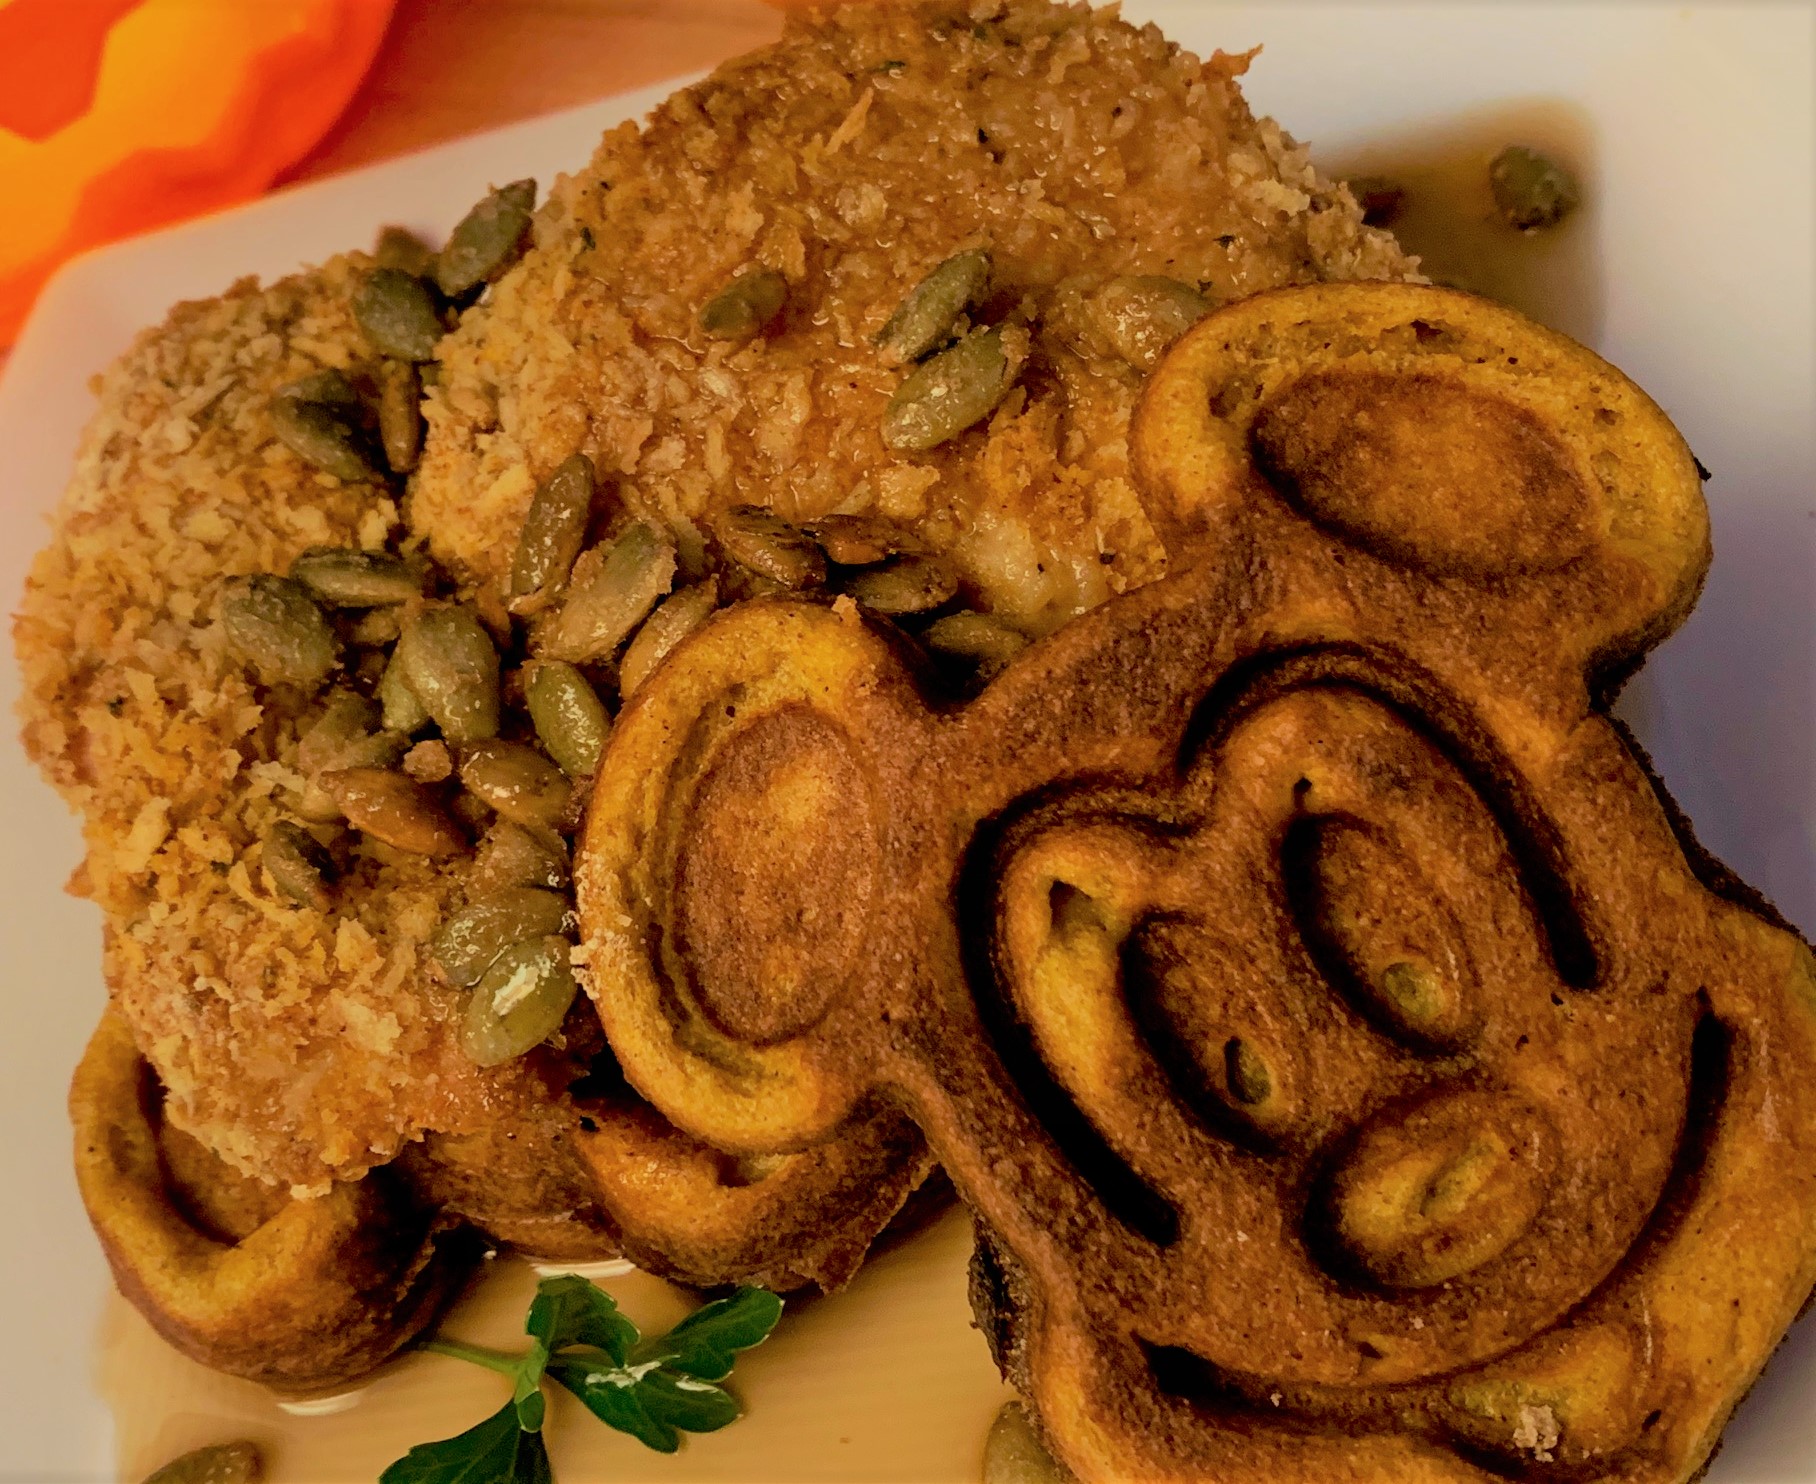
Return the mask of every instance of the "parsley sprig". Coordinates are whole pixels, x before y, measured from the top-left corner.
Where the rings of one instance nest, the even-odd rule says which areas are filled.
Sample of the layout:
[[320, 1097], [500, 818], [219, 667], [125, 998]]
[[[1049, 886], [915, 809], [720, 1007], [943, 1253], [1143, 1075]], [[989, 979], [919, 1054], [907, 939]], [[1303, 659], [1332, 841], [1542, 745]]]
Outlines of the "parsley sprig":
[[528, 1350], [516, 1356], [437, 1337], [422, 1348], [492, 1369], [512, 1381], [512, 1398], [487, 1419], [457, 1436], [415, 1447], [383, 1472], [379, 1484], [553, 1484], [553, 1473], [541, 1432], [547, 1407], [541, 1383], [550, 1379], [574, 1394], [598, 1419], [661, 1452], [675, 1452], [682, 1432], [704, 1433], [720, 1429], [740, 1416], [739, 1402], [719, 1385], [731, 1372], [736, 1354], [765, 1340], [782, 1314], [782, 1299], [764, 1289], [745, 1287], [692, 1313], [664, 1335], [644, 1339], [608, 1293], [576, 1274], [542, 1280], [527, 1316]]

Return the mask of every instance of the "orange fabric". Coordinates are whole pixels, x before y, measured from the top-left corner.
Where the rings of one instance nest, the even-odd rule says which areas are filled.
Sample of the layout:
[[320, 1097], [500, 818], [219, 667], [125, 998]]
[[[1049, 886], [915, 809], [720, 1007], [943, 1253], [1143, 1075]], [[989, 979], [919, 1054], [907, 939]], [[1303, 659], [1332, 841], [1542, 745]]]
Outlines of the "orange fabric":
[[0, 0], [0, 209], [12, 226], [0, 238], [0, 348], [10, 343], [39, 287], [60, 262], [86, 248], [255, 196], [321, 137], [346, 104], [370, 64], [390, 16], [394, 0], [209, 0]]

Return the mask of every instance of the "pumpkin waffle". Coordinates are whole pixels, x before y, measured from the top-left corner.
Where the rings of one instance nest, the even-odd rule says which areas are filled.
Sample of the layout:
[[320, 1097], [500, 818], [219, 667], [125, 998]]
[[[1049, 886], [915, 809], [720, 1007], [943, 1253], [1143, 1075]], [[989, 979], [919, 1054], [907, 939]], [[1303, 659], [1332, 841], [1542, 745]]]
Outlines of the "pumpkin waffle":
[[816, 1148], [856, 1108], [886, 1097], [916, 1121], [979, 1224], [978, 1309], [1052, 1452], [1083, 1479], [1278, 1484], [1459, 1484], [1511, 1478], [1681, 1484], [1693, 1476], [1816, 1281], [1816, 973], [1804, 942], [1700, 850], [1607, 705], [1621, 679], [1691, 608], [1710, 556], [1696, 463], [1661, 411], [1611, 365], [1511, 312], [1447, 289], [1333, 284], [1266, 293], [1222, 309], [1176, 344], [1149, 382], [1133, 425], [1132, 464], [1173, 570], [1038, 643], [965, 706], [929, 702], [896, 636], [850, 607], [767, 598], [708, 622], [626, 708], [597, 782], [577, 877], [585, 949], [615, 992], [595, 1002], [625, 1076], [683, 1131], [748, 1156]]

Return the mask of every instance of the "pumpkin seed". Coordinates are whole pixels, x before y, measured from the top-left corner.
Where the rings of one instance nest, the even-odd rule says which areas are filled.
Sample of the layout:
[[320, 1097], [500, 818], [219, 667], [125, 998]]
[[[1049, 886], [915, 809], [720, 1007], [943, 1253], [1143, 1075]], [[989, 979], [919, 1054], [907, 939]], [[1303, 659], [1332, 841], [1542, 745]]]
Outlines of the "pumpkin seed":
[[596, 488], [596, 473], [590, 458], [577, 452], [568, 458], [536, 489], [521, 530], [513, 562], [510, 589], [514, 598], [530, 598], [544, 593], [565, 583], [584, 542]]
[[571, 779], [593, 774], [612, 722], [589, 681], [574, 665], [561, 661], [545, 661], [534, 665], [525, 688], [526, 704], [539, 739], [551, 757]]
[[851, 575], [845, 582], [845, 590], [861, 604], [879, 613], [896, 616], [925, 612], [938, 607], [953, 597], [957, 590], [957, 579], [949, 565], [937, 558], [924, 556], [901, 556], [881, 565], [863, 569]]
[[561, 818], [568, 801], [570, 786], [560, 769], [532, 748], [519, 742], [492, 740], [477, 743], [463, 750], [459, 766], [461, 784], [504, 817], [518, 823], [550, 828]]
[[1008, 392], [1012, 379], [1000, 329], [975, 333], [926, 361], [906, 377], [892, 397], [883, 415], [882, 434], [884, 443], [895, 451], [914, 452], [930, 450], [985, 418]]
[[521, 825], [501, 818], [485, 833], [467, 878], [470, 892], [476, 897], [507, 887], [534, 887], [565, 892], [570, 882], [570, 869], [565, 845], [558, 834]]
[[184, 1454], [161, 1467], [144, 1480], [144, 1484], [256, 1484], [262, 1476], [262, 1458], [256, 1445], [248, 1440], [208, 1445]]
[[399, 850], [431, 856], [449, 855], [464, 850], [467, 841], [431, 794], [414, 780], [388, 768], [357, 766], [323, 773], [319, 782], [354, 827]]
[[[358, 613], [346, 627], [346, 637], [353, 645], [376, 650], [392, 645], [401, 633], [402, 615], [398, 604], [384, 607], [368, 609]], [[360, 670], [364, 674], [370, 659], [385, 660], [385, 654], [361, 655]]]
[[1541, 153], [1522, 146], [1510, 146], [1496, 155], [1489, 168], [1490, 187], [1498, 210], [1506, 224], [1521, 231], [1535, 231], [1555, 226], [1580, 204], [1580, 189], [1574, 177], [1561, 165]]
[[1189, 328], [1210, 313], [1213, 305], [1195, 286], [1171, 278], [1156, 276], [1126, 276], [1109, 279], [1095, 298], [1097, 313], [1106, 338], [1122, 358], [1140, 371], [1151, 372], [1167, 351]]
[[376, 696], [382, 708], [382, 717], [384, 728], [406, 735], [414, 735], [431, 721], [431, 715], [405, 677], [403, 666], [394, 651], [379, 681]]
[[991, 267], [990, 253], [982, 249], [971, 249], [950, 257], [927, 274], [905, 298], [872, 341], [882, 350], [886, 363], [893, 364], [918, 360], [950, 338], [960, 316], [983, 297], [989, 282]]
[[328, 772], [357, 768], [389, 769], [397, 765], [409, 747], [408, 737], [399, 732], [386, 730], [355, 737], [340, 748], [328, 763], [315, 770], [307, 779], [295, 812], [311, 822], [324, 823], [341, 819], [344, 812], [334, 794], [324, 787], [321, 780]]
[[628, 646], [620, 664], [619, 687], [621, 701], [629, 698], [674, 648], [708, 618], [718, 605], [718, 585], [715, 578], [703, 583], [686, 588], [670, 596], [646, 621]]
[[332, 858], [324, 847], [304, 829], [291, 821], [280, 821], [265, 834], [261, 861], [277, 889], [295, 903], [325, 913], [333, 903], [329, 885], [333, 872]]
[[461, 605], [426, 610], [407, 621], [393, 655], [393, 664], [401, 667], [401, 677], [451, 743], [464, 744], [483, 740], [497, 735], [500, 711], [499, 659], [491, 637], [472, 609]]
[[268, 404], [273, 430], [280, 441], [305, 462], [344, 481], [355, 482], [381, 477], [360, 419], [358, 397], [341, 372], [318, 372], [280, 391]]
[[1345, 183], [1361, 211], [1364, 223], [1369, 226], [1386, 227], [1398, 219], [1404, 207], [1407, 194], [1403, 186], [1385, 176], [1371, 175], [1353, 178]]
[[254, 666], [267, 682], [313, 687], [321, 683], [338, 662], [339, 646], [332, 627], [303, 584], [270, 574], [257, 574], [233, 580], [222, 600], [221, 613], [228, 643], [240, 656]]
[[738, 341], [751, 339], [764, 330], [781, 311], [787, 295], [787, 280], [772, 268], [758, 267], [742, 273], [702, 308], [698, 317], [701, 327], [711, 338]]
[[708, 518], [707, 525], [720, 550], [733, 561], [794, 591], [821, 585], [826, 577], [826, 557], [818, 545], [795, 525], [756, 505], [737, 505]]
[[833, 562], [843, 565], [871, 565], [899, 552], [919, 550], [919, 543], [905, 530], [887, 521], [854, 514], [835, 514], [820, 518], [804, 527]]
[[509, 949], [497, 959], [475, 988], [461, 1026], [460, 1044], [470, 1059], [480, 1066], [494, 1066], [527, 1052], [559, 1029], [579, 988], [569, 960], [571, 945], [564, 937], [550, 936]]
[[525, 249], [535, 200], [536, 182], [525, 178], [494, 190], [484, 198], [457, 224], [435, 260], [434, 275], [439, 289], [450, 298], [458, 298], [501, 275]]
[[504, 950], [526, 941], [571, 930], [575, 922], [570, 901], [555, 891], [516, 884], [473, 896], [466, 905], [446, 917], [431, 941], [431, 950], [450, 982], [462, 988], [474, 986]]
[[1273, 1080], [1266, 1061], [1241, 1038], [1231, 1038], [1225, 1048], [1226, 1080], [1232, 1097], [1240, 1104], [1254, 1106], [1267, 1101], [1273, 1091]]
[[378, 413], [380, 444], [387, 463], [393, 472], [403, 474], [414, 470], [419, 461], [423, 437], [422, 388], [418, 367], [413, 362], [391, 359], [381, 363], [378, 373], [379, 396]]
[[984, 614], [966, 611], [948, 615], [937, 620], [928, 627], [922, 636], [925, 642], [935, 650], [976, 663], [980, 676], [987, 678], [1005, 666], [1027, 647], [1029, 640], [1020, 632]]
[[408, 229], [397, 225], [388, 225], [381, 230], [376, 242], [373, 255], [378, 267], [395, 269], [419, 277], [432, 273], [436, 254], [422, 239]]
[[377, 267], [366, 276], [353, 300], [353, 315], [369, 342], [380, 354], [411, 362], [431, 360], [444, 329], [436, 299], [423, 279], [395, 268]]
[[981, 1484], [1077, 1484], [1076, 1476], [1065, 1466], [1053, 1458], [1029, 1422], [1020, 1403], [1013, 1401], [1005, 1404], [992, 1424], [986, 1439]]
[[632, 524], [609, 549], [594, 547], [577, 561], [565, 602], [537, 636], [536, 650], [541, 656], [581, 663], [607, 658], [644, 618], [672, 584], [677, 562], [674, 546], [651, 525], [640, 522]]
[[379, 724], [379, 709], [365, 697], [343, 687], [336, 687], [327, 697], [322, 711], [298, 739], [297, 757], [299, 770], [309, 775], [338, 765], [338, 760], [347, 748], [368, 736]]
[[289, 576], [302, 584], [319, 603], [338, 608], [362, 608], [401, 603], [422, 594], [426, 576], [423, 566], [387, 552], [348, 548], [314, 547], [302, 552], [291, 564]]

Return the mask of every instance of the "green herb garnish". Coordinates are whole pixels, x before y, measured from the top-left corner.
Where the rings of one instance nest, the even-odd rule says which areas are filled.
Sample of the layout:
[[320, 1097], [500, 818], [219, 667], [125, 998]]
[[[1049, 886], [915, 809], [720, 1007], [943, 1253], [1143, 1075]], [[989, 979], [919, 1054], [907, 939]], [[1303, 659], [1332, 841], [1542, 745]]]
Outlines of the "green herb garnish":
[[541, 1385], [546, 1377], [569, 1390], [600, 1420], [661, 1452], [675, 1452], [682, 1432], [710, 1433], [737, 1419], [741, 1406], [718, 1384], [729, 1376], [736, 1354], [766, 1340], [782, 1313], [782, 1299], [767, 1290], [743, 1286], [724, 1299], [708, 1303], [663, 1335], [644, 1339], [608, 1293], [575, 1274], [542, 1280], [525, 1322], [531, 1345], [517, 1357], [437, 1337], [422, 1348], [491, 1369], [512, 1381], [512, 1397], [496, 1413], [458, 1436], [414, 1447], [384, 1471], [379, 1484], [553, 1484], [553, 1473], [541, 1433], [546, 1405]]

